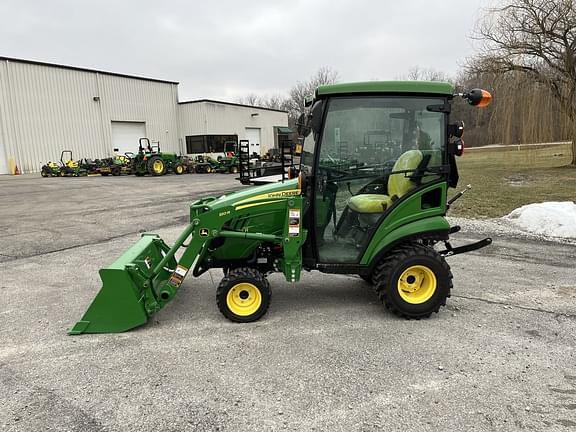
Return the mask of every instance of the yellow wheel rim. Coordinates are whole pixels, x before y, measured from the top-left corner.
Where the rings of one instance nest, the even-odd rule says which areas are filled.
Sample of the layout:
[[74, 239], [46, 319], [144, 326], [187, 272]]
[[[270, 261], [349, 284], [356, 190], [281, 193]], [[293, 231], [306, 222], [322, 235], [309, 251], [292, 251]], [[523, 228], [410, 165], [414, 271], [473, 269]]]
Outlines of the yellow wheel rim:
[[262, 297], [259, 289], [255, 285], [248, 283], [238, 283], [229, 290], [227, 296], [227, 305], [230, 311], [236, 315], [246, 317], [255, 313], [260, 307], [262, 303]]
[[181, 166], [177, 166], [176, 168], [176, 172], [179, 174], [181, 174], [183, 171], [183, 167]]
[[428, 267], [420, 265], [416, 265], [408, 268], [403, 272], [398, 281], [397, 286], [398, 292], [401, 298], [408, 303], [413, 304], [420, 304], [424, 303], [430, 299], [437, 289], [437, 280], [433, 271]]
[[162, 173], [164, 169], [164, 164], [162, 160], [155, 160], [153, 163], [153, 171], [158, 174]]

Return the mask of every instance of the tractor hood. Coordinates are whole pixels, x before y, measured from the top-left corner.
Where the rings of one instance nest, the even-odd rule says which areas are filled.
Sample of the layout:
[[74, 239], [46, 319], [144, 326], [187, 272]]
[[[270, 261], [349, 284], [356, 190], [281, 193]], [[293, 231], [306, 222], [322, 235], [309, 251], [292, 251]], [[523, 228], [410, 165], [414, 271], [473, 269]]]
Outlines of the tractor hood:
[[293, 179], [282, 182], [274, 183], [245, 189], [221, 196], [217, 198], [213, 197], [206, 197], [192, 203], [190, 210], [191, 220], [195, 217], [197, 210], [201, 208], [205, 211], [218, 209], [225, 210], [238, 211], [243, 209], [271, 203], [280, 200], [284, 200], [296, 195], [300, 195], [301, 191], [298, 183], [298, 179]]

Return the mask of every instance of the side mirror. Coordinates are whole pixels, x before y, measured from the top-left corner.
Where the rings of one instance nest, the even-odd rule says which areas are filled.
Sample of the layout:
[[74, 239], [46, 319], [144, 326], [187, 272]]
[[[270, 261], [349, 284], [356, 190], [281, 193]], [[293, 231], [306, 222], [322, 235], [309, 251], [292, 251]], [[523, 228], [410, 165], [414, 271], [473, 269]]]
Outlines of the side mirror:
[[470, 105], [475, 106], [479, 108], [483, 108], [487, 106], [491, 103], [492, 97], [488, 91], [480, 89], [473, 89], [468, 92], [462, 95], [464, 99], [466, 99]]

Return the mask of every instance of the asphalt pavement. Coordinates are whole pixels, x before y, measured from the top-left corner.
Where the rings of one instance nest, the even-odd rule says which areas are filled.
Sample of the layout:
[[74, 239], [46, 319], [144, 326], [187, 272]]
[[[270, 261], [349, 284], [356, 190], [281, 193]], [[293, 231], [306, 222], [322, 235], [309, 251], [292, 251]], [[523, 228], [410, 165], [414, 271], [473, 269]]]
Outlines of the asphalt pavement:
[[279, 431], [506, 431], [525, 430], [566, 431], [576, 429], [576, 245], [466, 229], [454, 236], [456, 245], [493, 234], [494, 245], [475, 252], [448, 258], [454, 274], [454, 291], [445, 308], [428, 320], [410, 321], [397, 318], [385, 310], [368, 284], [358, 277], [305, 273], [300, 283], [293, 285], [272, 274], [272, 304], [265, 318], [252, 324], [235, 324], [226, 320], [217, 309], [214, 292], [222, 274], [214, 269], [198, 278], [187, 277], [175, 300], [137, 330], [119, 334], [68, 336], [66, 331], [79, 319], [100, 287], [98, 269], [109, 264], [138, 239], [140, 231], [154, 231], [172, 243], [188, 221], [188, 205], [199, 196], [219, 194], [240, 187], [231, 175], [212, 174], [149, 178], [123, 177], [55, 178], [43, 179], [38, 176], [0, 177], [0, 224], [4, 241], [0, 257], [0, 431]]

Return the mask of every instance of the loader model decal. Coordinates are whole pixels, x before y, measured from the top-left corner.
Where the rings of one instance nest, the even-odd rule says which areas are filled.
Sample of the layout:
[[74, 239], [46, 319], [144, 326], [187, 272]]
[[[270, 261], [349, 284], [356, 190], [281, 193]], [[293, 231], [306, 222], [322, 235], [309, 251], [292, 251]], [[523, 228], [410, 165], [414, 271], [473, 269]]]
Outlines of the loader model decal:
[[299, 195], [301, 193], [300, 189], [292, 189], [290, 190], [282, 191], [263, 194], [248, 198], [234, 203], [233, 206], [239, 206], [243, 204], [252, 203], [260, 200], [279, 199], [286, 198]]

